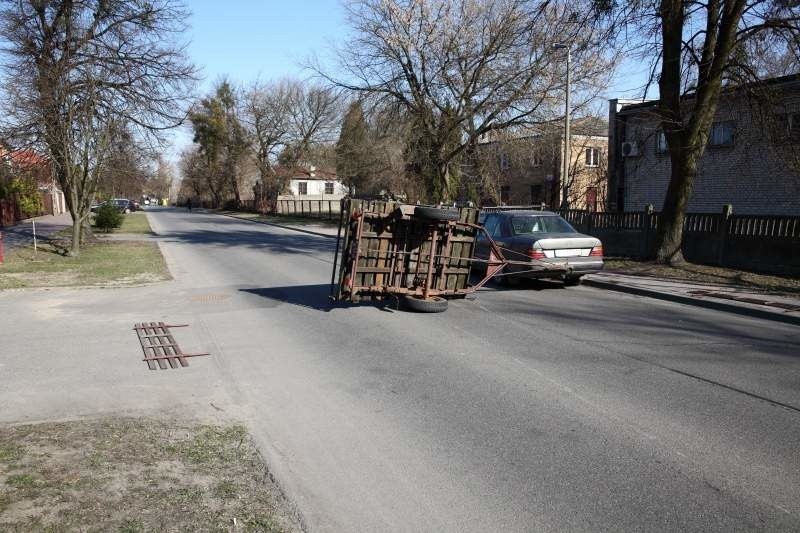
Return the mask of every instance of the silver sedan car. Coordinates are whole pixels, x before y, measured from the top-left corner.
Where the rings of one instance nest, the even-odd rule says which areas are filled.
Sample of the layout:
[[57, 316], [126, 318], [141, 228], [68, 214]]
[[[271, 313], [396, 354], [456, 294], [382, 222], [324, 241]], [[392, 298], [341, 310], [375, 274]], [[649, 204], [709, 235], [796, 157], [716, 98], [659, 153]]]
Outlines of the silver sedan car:
[[[530, 261], [530, 266], [517, 264], [508, 265], [504, 271], [494, 278], [496, 282], [502, 284], [512, 283], [522, 278], [558, 278], [563, 280], [566, 285], [578, 285], [582, 275], [600, 271], [603, 267], [603, 250], [601, 241], [594, 237], [578, 233], [569, 223], [556, 213], [544, 211], [509, 210], [492, 212], [481, 215], [482, 222], [487, 232], [501, 249], [506, 259], [517, 261]], [[474, 258], [485, 260], [489, 257], [489, 247], [487, 238], [481, 232], [476, 242]], [[548, 263], [562, 268], [555, 272], [547, 270]], [[483, 264], [476, 262], [476, 266]]]

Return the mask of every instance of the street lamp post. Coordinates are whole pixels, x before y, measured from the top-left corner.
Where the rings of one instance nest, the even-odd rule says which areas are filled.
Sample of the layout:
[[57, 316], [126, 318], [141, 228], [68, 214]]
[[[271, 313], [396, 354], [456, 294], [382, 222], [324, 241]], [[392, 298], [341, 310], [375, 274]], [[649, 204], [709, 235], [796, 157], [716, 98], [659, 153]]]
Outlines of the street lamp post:
[[561, 177], [561, 191], [562, 195], [561, 208], [569, 208], [568, 195], [569, 165], [571, 159], [570, 132], [570, 108], [571, 76], [571, 50], [568, 44], [557, 43], [552, 46], [553, 49], [564, 49], [567, 51], [566, 74], [565, 103], [564, 142], [564, 148], [562, 160]]

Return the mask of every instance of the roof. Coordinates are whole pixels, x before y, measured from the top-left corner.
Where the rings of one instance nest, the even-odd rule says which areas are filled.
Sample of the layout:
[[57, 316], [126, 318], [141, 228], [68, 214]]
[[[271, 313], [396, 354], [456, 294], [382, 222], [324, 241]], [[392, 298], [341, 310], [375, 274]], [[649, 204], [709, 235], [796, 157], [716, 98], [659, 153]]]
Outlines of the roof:
[[[491, 131], [478, 139], [478, 144], [489, 145], [504, 141], [510, 141], [526, 139], [533, 139], [542, 137], [563, 136], [564, 122], [563, 116], [561, 119], [532, 127], [519, 128], [515, 130], [508, 130], [500, 132]], [[606, 119], [598, 117], [587, 116], [573, 118], [570, 122], [570, 137], [608, 137], [608, 124]]]
[[48, 164], [48, 159], [42, 155], [32, 150], [25, 149], [15, 150], [8, 150], [0, 147], [0, 157], [9, 159], [16, 166], [26, 169], [37, 167], [42, 167]]
[[314, 169], [297, 166], [293, 167], [277, 166], [275, 170], [276, 175], [283, 178], [290, 179], [315, 180], [320, 181], [332, 181], [339, 180], [335, 171], [336, 170], [310, 167]]
[[[784, 85], [791, 85], [800, 83], [800, 73], [762, 80], [733, 86], [723, 87], [722, 94], [728, 94], [749, 89], [755, 89], [769, 87], [774, 87]], [[655, 107], [659, 102], [658, 98], [654, 100], [648, 100], [635, 103], [624, 103], [621, 107], [618, 113], [622, 114]], [[690, 100], [694, 98], [695, 94], [693, 91], [682, 96], [682, 99]]]

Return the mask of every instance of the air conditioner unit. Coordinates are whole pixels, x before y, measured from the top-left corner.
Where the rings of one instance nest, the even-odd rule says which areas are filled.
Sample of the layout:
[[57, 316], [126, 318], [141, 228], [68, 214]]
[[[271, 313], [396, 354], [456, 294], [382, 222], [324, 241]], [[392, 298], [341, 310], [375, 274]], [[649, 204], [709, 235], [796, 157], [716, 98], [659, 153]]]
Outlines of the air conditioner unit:
[[640, 155], [640, 150], [638, 142], [623, 142], [621, 147], [622, 157], [636, 157]]

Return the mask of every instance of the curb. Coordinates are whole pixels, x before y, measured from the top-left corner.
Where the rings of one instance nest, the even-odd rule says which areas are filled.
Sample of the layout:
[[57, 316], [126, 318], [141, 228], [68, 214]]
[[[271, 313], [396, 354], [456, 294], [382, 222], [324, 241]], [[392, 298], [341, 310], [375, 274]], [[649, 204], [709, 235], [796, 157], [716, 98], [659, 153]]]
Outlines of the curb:
[[272, 226], [278, 227], [280, 228], [299, 232], [323, 237], [336, 239], [338, 236], [298, 228], [293, 226], [284, 225], [275, 223], [252, 219], [238, 216], [224, 213], [214, 213], [219, 215], [240, 220]]
[[583, 285], [657, 299], [737, 314], [749, 317], [781, 322], [800, 326], [800, 317], [794, 316], [721, 302], [705, 300], [680, 295], [645, 289], [609, 282], [592, 279], [583, 279]]

